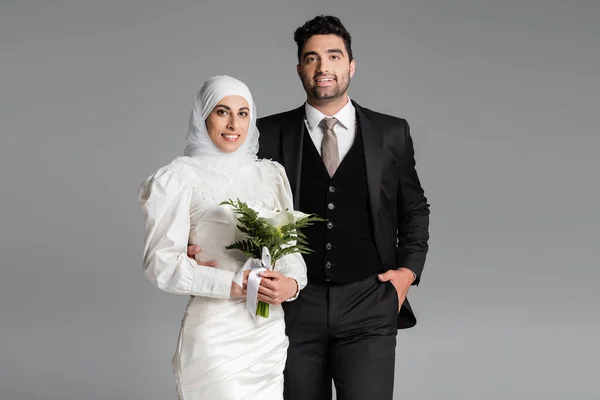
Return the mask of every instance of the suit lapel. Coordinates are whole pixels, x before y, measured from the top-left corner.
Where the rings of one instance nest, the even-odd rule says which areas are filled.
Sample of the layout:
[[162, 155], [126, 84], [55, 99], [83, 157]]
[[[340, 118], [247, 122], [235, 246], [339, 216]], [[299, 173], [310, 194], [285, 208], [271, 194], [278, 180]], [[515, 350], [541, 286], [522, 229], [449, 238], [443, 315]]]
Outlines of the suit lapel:
[[363, 140], [367, 179], [368, 188], [371, 211], [374, 227], [379, 226], [378, 221], [381, 185], [381, 181], [383, 161], [381, 149], [382, 149], [383, 139], [381, 130], [373, 120], [365, 114], [363, 108], [353, 101], [353, 104], [356, 110], [360, 134]]
[[293, 195], [295, 210], [299, 209], [300, 187], [300, 175], [302, 159], [304, 128], [304, 105], [298, 108], [289, 112], [283, 123], [282, 130], [282, 148], [283, 164], [289, 180]]

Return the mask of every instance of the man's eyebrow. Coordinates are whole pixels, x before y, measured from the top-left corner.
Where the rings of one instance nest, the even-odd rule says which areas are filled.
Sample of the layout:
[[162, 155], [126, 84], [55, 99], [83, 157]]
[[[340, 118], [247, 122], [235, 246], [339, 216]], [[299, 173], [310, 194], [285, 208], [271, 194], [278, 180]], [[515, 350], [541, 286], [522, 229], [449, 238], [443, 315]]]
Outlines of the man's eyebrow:
[[342, 55], [344, 54], [342, 50], [338, 48], [333, 48], [331, 49], [327, 49], [327, 53], [333, 53], [342, 54]]
[[[329, 54], [337, 54], [344, 55], [344, 51], [338, 48], [330, 48], [332, 49], [328, 49], [325, 51]], [[318, 53], [314, 51], [309, 51], [305, 53], [302, 56], [303, 59], [307, 57], [308, 56], [318, 56]]]

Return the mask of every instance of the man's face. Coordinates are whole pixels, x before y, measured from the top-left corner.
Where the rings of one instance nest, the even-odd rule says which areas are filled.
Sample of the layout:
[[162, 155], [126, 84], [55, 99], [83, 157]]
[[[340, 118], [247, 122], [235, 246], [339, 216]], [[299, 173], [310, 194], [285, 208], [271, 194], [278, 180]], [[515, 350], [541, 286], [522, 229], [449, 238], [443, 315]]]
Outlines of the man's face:
[[355, 60], [350, 61], [343, 39], [337, 35], [330, 34], [326, 35], [316, 35], [307, 40], [304, 46], [297, 69], [298, 74], [301, 79], [309, 100], [324, 101], [333, 101], [345, 96], [355, 69]]

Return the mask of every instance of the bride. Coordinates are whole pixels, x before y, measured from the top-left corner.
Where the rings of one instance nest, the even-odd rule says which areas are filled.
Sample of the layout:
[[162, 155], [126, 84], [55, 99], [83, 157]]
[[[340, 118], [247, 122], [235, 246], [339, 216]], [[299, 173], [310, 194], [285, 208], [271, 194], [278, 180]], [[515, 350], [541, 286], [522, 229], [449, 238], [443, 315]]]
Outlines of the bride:
[[[180, 400], [235, 400], [240, 399], [281, 400], [283, 396], [283, 373], [288, 345], [281, 302], [294, 300], [306, 284], [306, 266], [300, 254], [290, 254], [278, 260], [276, 271], [268, 271], [268, 278], [262, 277], [258, 298], [271, 304], [268, 318], [254, 318], [247, 310], [244, 288], [234, 282], [234, 276], [248, 259], [240, 251], [224, 249], [228, 245], [244, 238], [236, 227], [235, 215], [229, 206], [219, 205], [223, 201], [237, 199], [271, 209], [293, 209], [291, 189], [283, 167], [276, 162], [257, 159], [259, 133], [256, 126], [256, 109], [250, 92], [245, 84], [229, 76], [216, 76], [206, 81], [199, 91], [191, 113], [185, 156], [178, 157], [146, 179], [140, 188], [138, 201], [144, 211], [145, 221], [145, 238], [143, 268], [148, 279], [161, 290], [190, 297], [184, 316], [176, 349], [172, 362]], [[202, 250], [195, 261], [186, 256], [188, 244], [199, 246]]]

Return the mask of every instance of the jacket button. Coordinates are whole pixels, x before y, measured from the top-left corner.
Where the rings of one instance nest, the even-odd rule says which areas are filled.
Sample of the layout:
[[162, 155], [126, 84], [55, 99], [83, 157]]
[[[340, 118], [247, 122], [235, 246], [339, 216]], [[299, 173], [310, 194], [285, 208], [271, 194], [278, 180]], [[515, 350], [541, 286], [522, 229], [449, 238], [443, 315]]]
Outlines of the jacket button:
[[330, 269], [332, 264], [330, 263], [332, 262], [326, 262], [325, 267], [328, 269]]
[[328, 190], [330, 191], [328, 192], [334, 193], [336, 190], [337, 189], [333, 186], [329, 186]]
[[335, 207], [334, 203], [329, 203], [327, 207], [328, 207], [329, 210], [333, 210]]
[[331, 250], [332, 246], [331, 243], [326, 243], [326, 246], [325, 246], [327, 250]]
[[327, 226], [327, 228], [331, 230], [332, 228], [333, 230], [333, 224], [332, 222], [328, 222], [326, 226]]

